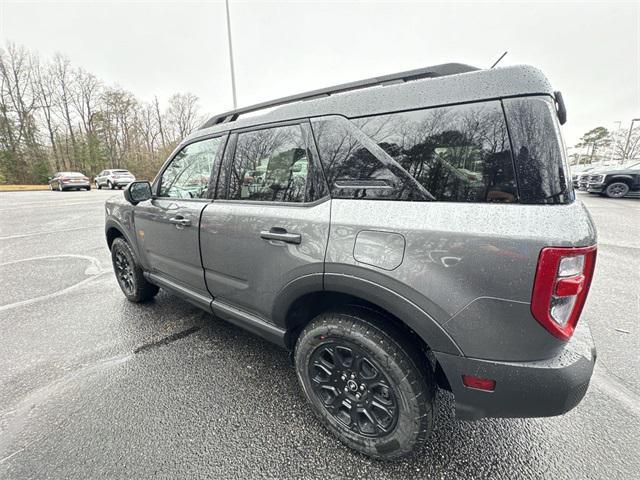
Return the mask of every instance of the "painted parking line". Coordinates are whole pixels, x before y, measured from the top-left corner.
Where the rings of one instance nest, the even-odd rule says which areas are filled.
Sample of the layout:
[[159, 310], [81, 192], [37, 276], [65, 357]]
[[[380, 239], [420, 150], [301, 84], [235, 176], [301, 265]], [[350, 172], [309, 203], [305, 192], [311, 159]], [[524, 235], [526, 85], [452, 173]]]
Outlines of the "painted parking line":
[[0, 212], [22, 210], [26, 207], [36, 207], [36, 206], [49, 209], [50, 208], [58, 208], [71, 206], [84, 205], [102, 205], [109, 199], [105, 199], [104, 201], [78, 202], [63, 203], [53, 202], [37, 202], [30, 204], [16, 204], [11, 208], [6, 208], [0, 209]]
[[62, 254], [58, 255], [53, 255], [33, 257], [17, 260], [1, 263], [0, 267], [4, 266], [33, 261], [61, 258], [76, 258], [88, 261], [90, 264], [85, 270], [85, 275], [91, 276], [75, 284], [61, 290], [52, 293], [29, 299], [0, 306], [0, 312], [28, 305], [53, 298], [62, 295], [79, 287], [90, 281], [95, 279], [104, 274], [112, 272], [112, 270], [102, 268], [100, 261], [94, 257], [86, 255], [70, 254]]
[[102, 228], [105, 226], [101, 224], [102, 225], [97, 225], [91, 226], [74, 228], [70, 229], [54, 230], [38, 232], [35, 232], [27, 234], [23, 234], [4, 236], [0, 237], [0, 240], [8, 240], [12, 239], [25, 238], [35, 236], [48, 235], [50, 234], [72, 232], [73, 231], [88, 230], [98, 228]]

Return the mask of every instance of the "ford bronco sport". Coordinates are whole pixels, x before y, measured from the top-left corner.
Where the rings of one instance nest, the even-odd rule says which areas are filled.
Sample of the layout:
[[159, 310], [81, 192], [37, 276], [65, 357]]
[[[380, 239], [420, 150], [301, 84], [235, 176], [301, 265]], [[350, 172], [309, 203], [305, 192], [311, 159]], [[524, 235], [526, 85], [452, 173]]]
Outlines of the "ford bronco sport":
[[[335, 86], [214, 116], [179, 145], [152, 182], [136, 182], [106, 204], [106, 237], [119, 284], [129, 301], [148, 301], [162, 288], [292, 351], [297, 375], [310, 406], [322, 423], [344, 443], [374, 458], [394, 459], [411, 452], [433, 431], [436, 388], [452, 391], [458, 418], [554, 416], [574, 408], [585, 395], [595, 362], [595, 349], [587, 324], [578, 322], [592, 278], [596, 255], [596, 231], [586, 208], [575, 199], [559, 125], [567, 118], [563, 102], [540, 71], [526, 65], [484, 70], [459, 64], [447, 64]], [[271, 107], [262, 117], [244, 115]]]

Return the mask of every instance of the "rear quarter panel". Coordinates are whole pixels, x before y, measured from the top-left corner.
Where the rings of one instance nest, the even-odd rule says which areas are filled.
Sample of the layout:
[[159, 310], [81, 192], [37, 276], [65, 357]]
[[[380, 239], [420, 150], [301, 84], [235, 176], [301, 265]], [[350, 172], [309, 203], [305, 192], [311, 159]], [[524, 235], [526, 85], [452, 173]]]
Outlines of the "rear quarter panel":
[[[539, 251], [546, 246], [584, 246], [596, 243], [596, 233], [589, 214], [580, 202], [563, 205], [533, 205], [357, 200], [333, 200], [331, 228], [326, 261], [326, 272], [360, 277], [384, 285], [419, 306], [441, 325], [459, 346], [464, 355], [487, 359], [523, 361], [549, 358], [562, 348], [562, 343], [546, 331], [531, 315], [529, 306]], [[405, 240], [401, 263], [393, 269], [388, 268], [395, 263], [382, 261], [376, 267], [375, 256], [397, 258], [400, 242], [395, 241], [390, 253], [383, 236], [368, 236], [366, 263], [358, 260], [356, 238], [361, 231], [380, 231], [401, 235]], [[375, 245], [375, 238], [381, 238], [380, 244]]]

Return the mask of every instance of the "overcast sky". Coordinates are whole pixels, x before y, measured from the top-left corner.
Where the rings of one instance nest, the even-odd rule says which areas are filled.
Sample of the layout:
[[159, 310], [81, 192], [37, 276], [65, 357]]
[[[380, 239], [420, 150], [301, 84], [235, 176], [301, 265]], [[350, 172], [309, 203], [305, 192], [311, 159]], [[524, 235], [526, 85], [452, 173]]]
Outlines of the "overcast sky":
[[[460, 62], [488, 68], [505, 49], [509, 51], [501, 65], [527, 63], [543, 69], [555, 88], [563, 92], [570, 119], [563, 129], [568, 145], [573, 145], [586, 130], [601, 125], [611, 129], [618, 119], [627, 127], [632, 117], [640, 117], [640, 1], [628, 2], [356, 2], [352, 3], [321, 1], [267, 2], [231, 0], [231, 15], [239, 106], [348, 81], [446, 62]], [[216, 113], [232, 108], [224, 1], [197, 1], [76, 2], [0, 0], [0, 36], [49, 57], [58, 51], [108, 83], [118, 84], [145, 100], [157, 95], [164, 99], [176, 92], [194, 92], [201, 100], [203, 112]]]

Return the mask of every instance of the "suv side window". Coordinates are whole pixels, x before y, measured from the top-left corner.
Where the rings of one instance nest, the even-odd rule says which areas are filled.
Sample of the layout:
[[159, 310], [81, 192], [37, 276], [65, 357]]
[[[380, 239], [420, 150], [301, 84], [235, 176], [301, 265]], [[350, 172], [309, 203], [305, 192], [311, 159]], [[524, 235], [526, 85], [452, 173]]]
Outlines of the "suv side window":
[[307, 148], [302, 129], [299, 124], [238, 133], [234, 158], [230, 174], [228, 199], [237, 200], [292, 202], [305, 202], [311, 154]]
[[208, 198], [211, 185], [211, 178], [214, 161], [219, 150], [223, 144], [223, 137], [217, 137], [188, 144], [175, 155], [171, 162], [164, 171], [160, 180], [159, 196], [184, 199], [197, 198]]
[[[327, 135], [327, 128], [314, 128], [325, 170], [334, 198], [355, 198], [401, 200], [427, 200], [466, 202], [517, 202], [517, 191], [508, 135], [503, 113], [499, 101], [478, 104], [464, 105], [372, 116], [354, 119], [353, 123], [383, 154], [371, 150], [380, 161], [376, 162], [373, 154], [363, 152], [362, 147], [354, 146], [354, 133]], [[366, 188], [345, 190], [338, 187], [349, 177], [351, 184], [355, 180]], [[387, 169], [381, 168], [385, 160]], [[380, 183], [378, 188], [370, 182]]]

